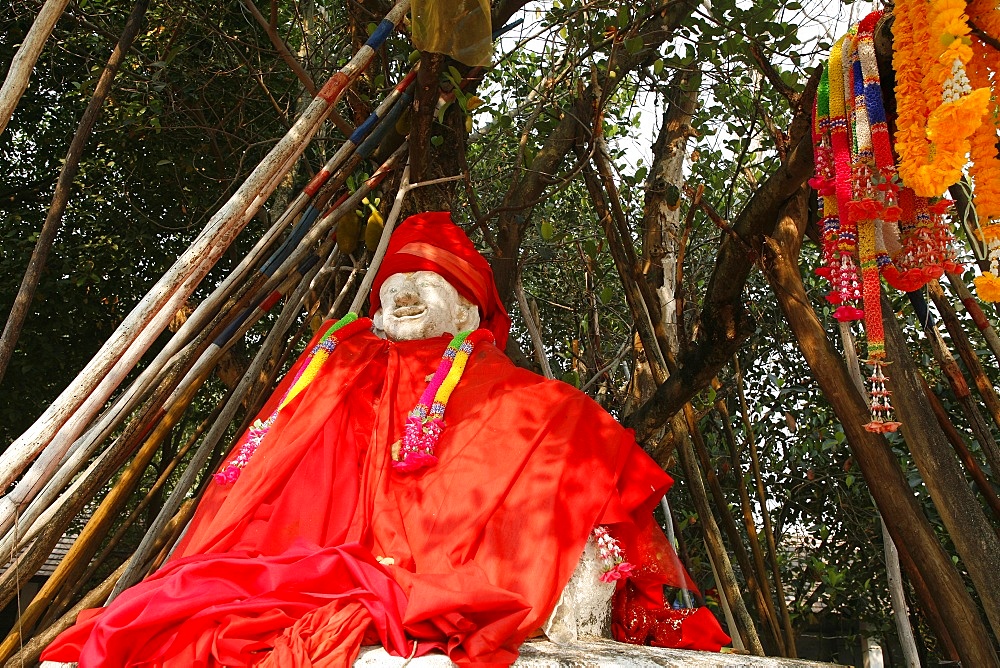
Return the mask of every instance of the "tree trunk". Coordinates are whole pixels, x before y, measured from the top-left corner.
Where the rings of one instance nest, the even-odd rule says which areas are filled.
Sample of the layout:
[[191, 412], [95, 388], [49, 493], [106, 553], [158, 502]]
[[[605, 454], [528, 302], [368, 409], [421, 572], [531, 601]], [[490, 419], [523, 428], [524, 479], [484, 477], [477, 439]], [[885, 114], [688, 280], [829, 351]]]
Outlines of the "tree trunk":
[[670, 355], [676, 357], [680, 351], [680, 338], [684, 335], [679, 330], [679, 305], [678, 266], [682, 228], [680, 201], [683, 184], [683, 166], [688, 137], [695, 135], [690, 125], [698, 96], [701, 74], [698, 70], [693, 72], [681, 71], [671, 83], [668, 93], [670, 102], [664, 112], [661, 127], [653, 147], [653, 160], [646, 186], [643, 219], [645, 234], [643, 247], [653, 284], [657, 287], [662, 321], [665, 326]]

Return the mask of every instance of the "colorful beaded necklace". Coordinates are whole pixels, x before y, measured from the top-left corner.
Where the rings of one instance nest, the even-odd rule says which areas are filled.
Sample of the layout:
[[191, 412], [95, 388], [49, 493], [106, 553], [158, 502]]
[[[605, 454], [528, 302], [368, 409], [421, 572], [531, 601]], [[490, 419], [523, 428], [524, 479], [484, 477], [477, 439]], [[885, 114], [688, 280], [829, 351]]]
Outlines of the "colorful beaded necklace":
[[435, 464], [437, 460], [435, 449], [445, 426], [444, 415], [448, 400], [460, 380], [470, 356], [477, 344], [483, 341], [493, 342], [493, 335], [486, 328], [458, 333], [446, 349], [439, 365], [416, 405], [408, 415], [402, 440], [393, 446], [393, 469], [402, 472], [410, 472]]
[[[470, 332], [462, 332], [453, 339], [447, 348], [438, 367], [421, 396], [417, 406], [409, 413], [402, 441], [393, 446], [392, 467], [401, 472], [415, 471], [437, 462], [435, 449], [445, 426], [444, 417], [447, 404], [462, 376], [470, 356], [477, 344], [483, 341], [493, 342], [493, 334], [484, 328]], [[276, 421], [280, 411], [309, 386], [338, 344], [357, 333], [371, 329], [372, 321], [350, 313], [333, 325], [310, 351], [278, 406], [266, 420], [257, 420], [251, 425], [236, 456], [212, 476], [217, 484], [234, 483]]]

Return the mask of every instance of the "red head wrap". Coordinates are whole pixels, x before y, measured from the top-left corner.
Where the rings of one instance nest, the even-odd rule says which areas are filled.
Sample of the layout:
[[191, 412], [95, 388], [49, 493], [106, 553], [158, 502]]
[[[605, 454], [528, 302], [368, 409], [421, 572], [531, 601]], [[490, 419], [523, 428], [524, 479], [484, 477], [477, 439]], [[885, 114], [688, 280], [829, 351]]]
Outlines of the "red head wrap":
[[426, 212], [409, 217], [394, 230], [389, 242], [387, 253], [376, 275], [370, 297], [372, 313], [380, 308], [380, 290], [383, 283], [394, 274], [421, 271], [435, 271], [450, 282], [460, 294], [479, 307], [482, 327], [493, 332], [497, 347], [503, 350], [508, 338], [511, 322], [500, 299], [489, 263], [476, 249], [464, 231], [453, 222], [449, 212]]

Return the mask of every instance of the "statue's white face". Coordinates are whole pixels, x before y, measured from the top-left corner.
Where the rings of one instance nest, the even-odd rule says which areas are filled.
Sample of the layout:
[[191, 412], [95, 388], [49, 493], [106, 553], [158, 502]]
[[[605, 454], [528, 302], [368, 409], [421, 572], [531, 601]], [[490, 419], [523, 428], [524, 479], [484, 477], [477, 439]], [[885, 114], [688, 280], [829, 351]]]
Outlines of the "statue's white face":
[[480, 318], [477, 307], [464, 297], [441, 275], [430, 271], [393, 274], [383, 284], [379, 292], [381, 307], [373, 317], [375, 327], [384, 330], [388, 338], [396, 341], [432, 338], [447, 333], [454, 334], [479, 327]]

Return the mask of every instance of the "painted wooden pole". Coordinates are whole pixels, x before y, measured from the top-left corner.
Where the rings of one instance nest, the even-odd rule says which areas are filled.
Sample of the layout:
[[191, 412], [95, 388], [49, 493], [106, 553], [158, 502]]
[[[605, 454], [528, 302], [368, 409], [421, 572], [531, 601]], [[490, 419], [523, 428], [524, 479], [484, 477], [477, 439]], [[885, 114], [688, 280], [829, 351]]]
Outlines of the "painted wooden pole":
[[408, 10], [410, 0], [400, 0], [374, 32], [369, 40], [343, 69], [328, 80], [317, 97], [229, 200], [212, 219], [195, 241], [137, 305], [88, 365], [32, 426], [0, 455], [0, 487], [6, 488], [46, 446], [52, 444], [61, 455], [80, 434], [96, 413], [208, 272], [256, 210], [253, 205], [261, 201], [266, 189], [276, 184], [275, 174], [293, 158], [297, 159], [343, 92], [372, 59], [378, 46], [385, 41]]

